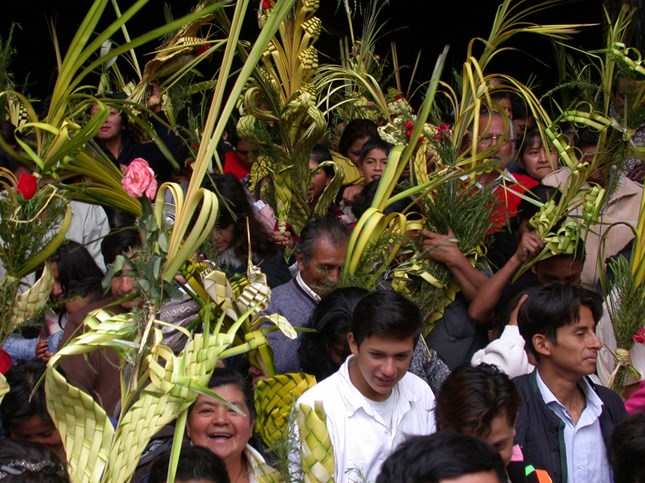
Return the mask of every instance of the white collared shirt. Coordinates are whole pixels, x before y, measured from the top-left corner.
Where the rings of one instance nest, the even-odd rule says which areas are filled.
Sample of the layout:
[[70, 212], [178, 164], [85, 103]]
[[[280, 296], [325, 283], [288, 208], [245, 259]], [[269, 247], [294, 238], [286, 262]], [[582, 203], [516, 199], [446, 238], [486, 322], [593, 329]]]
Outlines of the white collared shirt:
[[321, 297], [306, 284], [302, 278], [300, 270], [295, 277], [295, 281], [300, 288], [313, 300], [317, 303], [321, 301]]
[[429, 386], [420, 378], [408, 372], [396, 385], [388, 399], [392, 398], [393, 404], [390, 421], [384, 421], [382, 415], [390, 411], [378, 412], [373, 404], [361, 394], [351, 382], [348, 368], [354, 357], [350, 356], [337, 372], [304, 393], [296, 404], [305, 404], [313, 407], [315, 401], [321, 401], [327, 416], [327, 427], [333, 446], [336, 466], [335, 482], [375, 482], [383, 462], [396, 448], [401, 442], [411, 436], [432, 434], [436, 430], [433, 410], [435, 398]]
[[561, 404], [542, 380], [538, 370], [536, 374], [537, 386], [545, 403], [565, 424], [563, 436], [564, 440], [567, 466], [568, 483], [605, 483], [613, 481], [599, 420], [603, 404], [599, 397], [583, 377], [578, 384], [585, 396], [585, 406], [578, 422], [574, 423], [565, 406]]

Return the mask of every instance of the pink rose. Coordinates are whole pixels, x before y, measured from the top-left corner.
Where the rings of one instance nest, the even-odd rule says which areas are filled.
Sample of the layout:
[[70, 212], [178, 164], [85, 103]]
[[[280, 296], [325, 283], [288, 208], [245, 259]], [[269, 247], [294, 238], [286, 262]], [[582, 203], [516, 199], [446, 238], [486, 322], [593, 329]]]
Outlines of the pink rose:
[[150, 199], [154, 199], [157, 188], [157, 183], [154, 172], [150, 167], [147, 161], [141, 158], [135, 158], [124, 170], [124, 176], [121, 183], [126, 192], [133, 197], [139, 197], [144, 195]]

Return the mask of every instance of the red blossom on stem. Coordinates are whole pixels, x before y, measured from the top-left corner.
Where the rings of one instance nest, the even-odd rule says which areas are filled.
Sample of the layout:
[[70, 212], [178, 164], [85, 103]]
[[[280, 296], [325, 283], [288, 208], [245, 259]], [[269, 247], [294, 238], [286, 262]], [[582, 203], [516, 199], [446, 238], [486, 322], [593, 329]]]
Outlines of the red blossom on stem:
[[271, 2], [268, 0], [263, 0], [262, 3], [262, 8], [266, 10], [272, 8]]
[[195, 49], [195, 54], [198, 56], [204, 53], [209, 51], [212, 47], [213, 46], [207, 45], [201, 45]]
[[638, 343], [645, 344], [645, 327], [641, 327], [632, 338], [633, 340]]
[[435, 139], [440, 140], [444, 137], [444, 133], [447, 138], [449, 136], [449, 132], [451, 128], [451, 125], [446, 123], [442, 123], [437, 126], [437, 130], [435, 135]]
[[16, 192], [20, 195], [26, 200], [32, 199], [36, 193], [38, 189], [37, 182], [37, 178], [32, 174], [22, 173], [19, 178], [17, 184], [16, 188]]

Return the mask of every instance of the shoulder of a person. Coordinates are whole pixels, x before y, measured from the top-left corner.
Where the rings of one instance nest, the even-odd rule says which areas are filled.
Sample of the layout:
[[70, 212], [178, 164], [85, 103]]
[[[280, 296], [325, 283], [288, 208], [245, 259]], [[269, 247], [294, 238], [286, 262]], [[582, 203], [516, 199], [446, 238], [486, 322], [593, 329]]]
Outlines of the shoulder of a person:
[[531, 189], [539, 184], [539, 182], [527, 175], [520, 173], [514, 173], [511, 175], [515, 178], [515, 182], [521, 186], [527, 189]]
[[410, 401], [415, 401], [428, 403], [434, 405], [435, 397], [434, 393], [429, 385], [426, 381], [415, 374], [408, 371], [398, 383], [401, 391], [408, 397]]
[[545, 176], [541, 181], [542, 185], [555, 188], [559, 188], [564, 187], [568, 179], [572, 173], [571, 169], [565, 166]]
[[330, 396], [335, 398], [340, 391], [338, 378], [340, 377], [337, 372], [319, 382], [312, 387], [306, 390], [297, 400], [297, 405], [305, 404], [308, 405], [313, 405], [316, 401], [320, 401], [324, 403], [330, 399]]
[[612, 409], [612, 411], [618, 411], [622, 413], [626, 413], [624, 402], [620, 396], [620, 395], [611, 389], [601, 385], [590, 382], [590, 383], [596, 392], [603, 403]]
[[516, 387], [520, 393], [524, 396], [530, 394], [530, 387], [531, 383], [530, 379], [531, 377], [531, 373], [525, 374], [519, 376], [512, 379]]

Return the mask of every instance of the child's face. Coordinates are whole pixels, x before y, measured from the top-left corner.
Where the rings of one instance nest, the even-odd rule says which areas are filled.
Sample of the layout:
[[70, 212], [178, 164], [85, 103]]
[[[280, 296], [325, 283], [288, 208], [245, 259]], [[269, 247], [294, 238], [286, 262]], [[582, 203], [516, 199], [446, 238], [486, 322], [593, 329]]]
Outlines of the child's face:
[[366, 184], [381, 178], [387, 164], [388, 155], [383, 150], [375, 148], [369, 151], [366, 155], [360, 167], [360, 171], [364, 179]]

